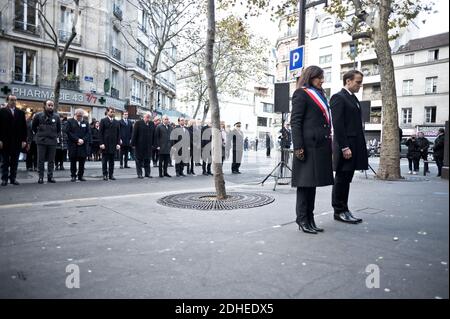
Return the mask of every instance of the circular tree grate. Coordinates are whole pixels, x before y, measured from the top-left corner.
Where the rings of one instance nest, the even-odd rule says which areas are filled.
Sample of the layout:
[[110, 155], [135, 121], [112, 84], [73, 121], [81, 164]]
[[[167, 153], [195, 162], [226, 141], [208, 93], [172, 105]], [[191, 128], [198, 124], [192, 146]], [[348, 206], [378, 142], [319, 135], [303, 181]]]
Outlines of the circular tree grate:
[[157, 203], [161, 205], [172, 207], [199, 210], [221, 210], [244, 209], [252, 208], [267, 205], [273, 202], [274, 198], [265, 194], [243, 193], [232, 192], [227, 194], [227, 198], [223, 200], [217, 200], [215, 193], [196, 192], [198, 193], [185, 193], [166, 196], [158, 200]]

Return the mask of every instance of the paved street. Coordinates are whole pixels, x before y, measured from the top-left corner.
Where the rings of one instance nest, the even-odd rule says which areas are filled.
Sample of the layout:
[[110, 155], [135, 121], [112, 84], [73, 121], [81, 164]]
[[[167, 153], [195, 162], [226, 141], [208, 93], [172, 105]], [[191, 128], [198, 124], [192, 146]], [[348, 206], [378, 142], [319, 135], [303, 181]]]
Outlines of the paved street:
[[[20, 164], [19, 185], [0, 188], [0, 298], [426, 298], [449, 298], [449, 216], [448, 211], [449, 199], [448, 182], [436, 177], [436, 166], [431, 166], [431, 176], [407, 176], [407, 161], [401, 161], [405, 181], [385, 182], [374, 180], [372, 172], [356, 173], [350, 195], [351, 208], [355, 215], [364, 219], [363, 224], [349, 225], [334, 221], [330, 204], [331, 187], [318, 188], [315, 213], [319, 224], [326, 230], [323, 234], [309, 235], [299, 232], [295, 222], [295, 190], [286, 185], [279, 185], [274, 193], [272, 177], [262, 186], [258, 184], [277, 162], [276, 158], [266, 159], [264, 151], [245, 154], [240, 176], [230, 174], [230, 162], [225, 165], [227, 191], [245, 191], [268, 194], [276, 198], [272, 204], [258, 208], [228, 211], [198, 211], [165, 207], [156, 204], [156, 200], [168, 194], [213, 190], [213, 178], [199, 175], [182, 178], [158, 178], [137, 180], [134, 168], [120, 170], [116, 161], [116, 181], [101, 181], [100, 163], [88, 163], [87, 182], [71, 183], [67, 163], [65, 171], [55, 173], [56, 184], [38, 185], [36, 172], [24, 172], [24, 163]], [[76, 264], [80, 271], [80, 289], [67, 289], [66, 284], [66, 266]], [[366, 288], [366, 267], [372, 264], [378, 266], [380, 273], [380, 288]], [[378, 158], [371, 158], [370, 163], [376, 170]], [[158, 175], [156, 169], [152, 168], [152, 176]], [[196, 167], [197, 175], [202, 171]]]

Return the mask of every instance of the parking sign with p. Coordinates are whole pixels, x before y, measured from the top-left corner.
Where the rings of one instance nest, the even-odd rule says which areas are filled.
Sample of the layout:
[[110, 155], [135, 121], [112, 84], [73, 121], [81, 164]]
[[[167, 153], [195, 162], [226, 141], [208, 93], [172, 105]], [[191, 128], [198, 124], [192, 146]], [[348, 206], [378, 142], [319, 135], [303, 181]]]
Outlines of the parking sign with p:
[[302, 68], [303, 67], [304, 53], [304, 46], [301, 46], [297, 48], [290, 51], [289, 69], [290, 71], [294, 71]]

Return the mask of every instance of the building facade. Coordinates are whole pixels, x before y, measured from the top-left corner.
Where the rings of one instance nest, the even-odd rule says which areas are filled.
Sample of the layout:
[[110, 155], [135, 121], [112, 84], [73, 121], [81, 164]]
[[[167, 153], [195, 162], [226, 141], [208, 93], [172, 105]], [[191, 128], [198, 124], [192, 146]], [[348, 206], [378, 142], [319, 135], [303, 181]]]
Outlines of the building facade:
[[[80, 0], [80, 16], [76, 26], [77, 34], [67, 53], [64, 65], [64, 77], [61, 83], [61, 92], [59, 112], [63, 115], [71, 116], [76, 108], [82, 108], [88, 113], [90, 118], [103, 118], [105, 107], [112, 106], [120, 113], [128, 109], [132, 113], [138, 114], [150, 109], [149, 98], [151, 78], [146, 61], [152, 59], [153, 47], [146, 32], [148, 23], [142, 9], [137, 5], [138, 1], [110, 0], [102, 1]], [[39, 21], [36, 0], [6, 0], [6, 4], [1, 8], [0, 43], [0, 78], [1, 96], [11, 93], [18, 97], [18, 106], [30, 112], [40, 111], [44, 100], [53, 97], [54, 82], [57, 74], [57, 58], [53, 43]], [[64, 45], [70, 36], [75, 8], [72, 1], [50, 0], [43, 11], [58, 37], [60, 46]], [[157, 79], [158, 86], [155, 102], [155, 107], [171, 106], [176, 95], [175, 74], [168, 72]], [[130, 46], [122, 31], [123, 26], [128, 20], [133, 23], [127, 23], [136, 35], [140, 46]], [[173, 58], [168, 56], [163, 59]]]
[[404, 45], [399, 47], [393, 55], [395, 69], [396, 85], [398, 98], [399, 124], [405, 137], [422, 130], [427, 137], [432, 139], [437, 136], [437, 129], [445, 126], [445, 121], [448, 121], [449, 115], [449, 32], [411, 40]]

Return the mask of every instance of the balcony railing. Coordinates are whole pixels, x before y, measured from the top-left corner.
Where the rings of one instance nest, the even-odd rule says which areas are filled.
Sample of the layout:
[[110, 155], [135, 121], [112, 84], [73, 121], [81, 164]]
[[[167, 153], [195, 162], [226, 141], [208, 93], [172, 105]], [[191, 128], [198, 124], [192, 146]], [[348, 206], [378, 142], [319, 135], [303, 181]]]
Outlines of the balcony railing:
[[120, 20], [124, 19], [123, 18], [123, 14], [122, 10], [118, 5], [114, 4], [113, 8], [113, 12], [114, 16], [115, 16]]
[[121, 51], [118, 49], [114, 47], [111, 48], [111, 53], [113, 58], [120, 61], [121, 59]]
[[119, 90], [115, 89], [116, 88], [111, 88], [111, 97], [114, 98], [119, 99], [119, 92], [120, 94]]
[[62, 89], [74, 90], [79, 91], [80, 89], [80, 80], [78, 79], [62, 79], [60, 83]]
[[136, 62], [137, 66], [141, 68], [142, 69], [147, 70], [147, 66], [146, 65], [145, 60], [144, 60], [141, 58], [136, 58]]
[[[62, 30], [60, 29], [58, 33], [59, 37], [59, 40], [64, 43], [68, 42], [72, 34], [72, 32], [70, 31]], [[81, 42], [81, 36], [78, 34], [77, 33], [72, 42], [72, 44], [78, 44], [78, 46]]]
[[20, 73], [14, 73], [13, 71], [13, 76], [14, 82], [19, 83], [29, 84], [36, 85], [38, 84], [38, 76], [36, 75]]
[[39, 26], [35, 24], [25, 23], [24, 21], [20, 20], [15, 20], [14, 23], [14, 30], [16, 31], [25, 32], [37, 35], [40, 35], [41, 31], [40, 27]]

